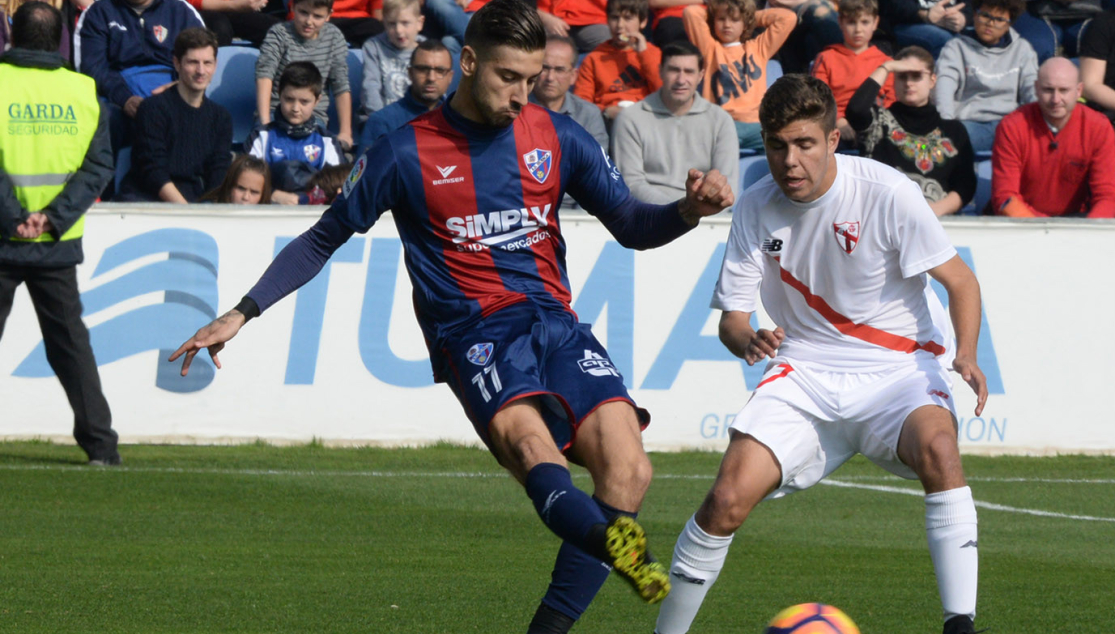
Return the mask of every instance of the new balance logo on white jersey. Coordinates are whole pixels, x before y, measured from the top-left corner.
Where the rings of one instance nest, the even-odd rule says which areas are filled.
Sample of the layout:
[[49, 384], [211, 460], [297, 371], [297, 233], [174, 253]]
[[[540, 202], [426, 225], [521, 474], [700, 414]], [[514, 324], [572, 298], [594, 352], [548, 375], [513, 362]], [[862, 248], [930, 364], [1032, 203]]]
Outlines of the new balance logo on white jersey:
[[772, 238], [766, 238], [761, 245], [761, 251], [764, 252], [776, 253], [781, 251], [783, 244], [783, 240]]
[[490, 212], [486, 214], [478, 214], [462, 217], [453, 217], [446, 220], [446, 227], [453, 236], [453, 243], [458, 244], [468, 241], [479, 242], [486, 245], [498, 244], [548, 225], [548, 216], [552, 205], [547, 204], [542, 207], [533, 207]]
[[584, 350], [585, 357], [577, 362], [582, 372], [595, 376], [612, 376], [616, 377], [620, 376], [618, 372], [610, 360], [590, 350]]

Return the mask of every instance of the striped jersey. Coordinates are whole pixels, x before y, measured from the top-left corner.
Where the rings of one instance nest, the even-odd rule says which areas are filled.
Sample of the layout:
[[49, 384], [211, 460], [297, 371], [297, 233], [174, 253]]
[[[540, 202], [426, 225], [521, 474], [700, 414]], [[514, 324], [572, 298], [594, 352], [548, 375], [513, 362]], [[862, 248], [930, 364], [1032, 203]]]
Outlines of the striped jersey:
[[566, 248], [557, 212], [566, 190], [607, 226], [622, 215], [630, 191], [598, 143], [572, 119], [528, 103], [510, 126], [496, 128], [475, 123], [453, 110], [448, 101], [442, 107], [421, 116], [377, 141], [357, 162], [332, 210], [347, 227], [363, 234], [390, 209], [405, 249], [405, 260], [413, 286], [415, 313], [431, 348], [448, 334], [512, 304], [529, 301], [556, 310], [573, 312], [565, 259]]

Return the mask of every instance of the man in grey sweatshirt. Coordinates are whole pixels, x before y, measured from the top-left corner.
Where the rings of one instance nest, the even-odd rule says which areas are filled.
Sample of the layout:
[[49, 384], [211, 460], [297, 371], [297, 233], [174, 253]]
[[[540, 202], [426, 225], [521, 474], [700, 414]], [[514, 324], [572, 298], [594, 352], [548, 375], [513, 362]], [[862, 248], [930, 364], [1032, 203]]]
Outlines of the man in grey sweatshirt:
[[946, 119], [959, 119], [966, 127], [974, 152], [989, 152], [993, 144], [996, 126], [1001, 118], [1019, 107], [1036, 99], [1033, 86], [1037, 75], [1037, 56], [1030, 44], [1010, 27], [1025, 9], [1024, 0], [982, 0], [976, 4], [973, 25], [948, 42], [942, 49], [936, 65], [937, 82], [934, 92], [934, 101], [941, 116]]
[[712, 169], [720, 171], [732, 186], [734, 197], [739, 197], [739, 144], [733, 119], [723, 109], [695, 94], [703, 75], [704, 61], [699, 51], [691, 44], [682, 40], [663, 47], [660, 69], [663, 85], [658, 91], [621, 111], [612, 128], [612, 157], [634, 197], [644, 202], [663, 203], [684, 195], [688, 169], [696, 168], [706, 172]]

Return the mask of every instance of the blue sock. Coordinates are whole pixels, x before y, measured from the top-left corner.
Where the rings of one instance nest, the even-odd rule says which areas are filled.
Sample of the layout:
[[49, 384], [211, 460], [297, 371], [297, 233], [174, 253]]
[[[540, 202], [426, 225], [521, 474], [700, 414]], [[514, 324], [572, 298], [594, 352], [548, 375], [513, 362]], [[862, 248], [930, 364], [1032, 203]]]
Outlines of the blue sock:
[[542, 463], [531, 469], [526, 478], [525, 485], [526, 492], [533, 502], [539, 516], [548, 528], [564, 541], [572, 543], [589, 552], [602, 552], [604, 546], [602, 538], [599, 544], [591, 543], [590, 534], [598, 533], [602, 536], [602, 530], [592, 528], [606, 524], [607, 520], [600, 508], [591, 497], [574, 486], [568, 469], [555, 463]]
[[[607, 579], [612, 568], [597, 558], [592, 556], [568, 542], [564, 542], [559, 550], [552, 574], [552, 580], [541, 603], [574, 619], [578, 619], [587, 608]], [[608, 521], [619, 514], [635, 518], [637, 513], [622, 511], [606, 504], [594, 496], [592, 499]]]

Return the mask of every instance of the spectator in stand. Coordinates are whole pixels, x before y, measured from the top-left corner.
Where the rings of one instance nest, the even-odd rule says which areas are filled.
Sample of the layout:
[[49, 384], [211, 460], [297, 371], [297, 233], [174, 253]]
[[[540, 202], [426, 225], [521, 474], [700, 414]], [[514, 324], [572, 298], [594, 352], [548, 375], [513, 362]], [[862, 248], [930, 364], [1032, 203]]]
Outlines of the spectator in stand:
[[204, 96], [216, 67], [217, 41], [213, 32], [200, 28], [191, 28], [183, 31], [175, 40], [172, 60], [179, 79], [173, 87], [143, 101], [136, 118], [136, 131], [131, 170], [121, 187], [121, 199], [130, 200], [181, 203], [193, 202], [221, 183], [229, 169], [232, 137], [232, 119], [228, 111]]
[[[279, 99], [277, 82], [288, 64], [295, 61], [308, 61], [314, 64], [326, 80], [335, 100], [339, 126], [338, 140], [346, 150], [353, 146], [352, 121], [352, 102], [348, 76], [347, 57], [348, 45], [340, 29], [328, 21], [332, 12], [333, 0], [293, 0], [294, 19], [275, 25], [268, 33], [261, 48], [256, 68], [257, 113], [261, 124], [266, 125], [271, 122], [272, 105]], [[329, 94], [323, 92], [314, 113], [322, 126], [328, 126]]]
[[419, 34], [424, 24], [420, 0], [383, 0], [383, 11], [385, 32], [367, 40], [363, 46], [363, 73], [362, 102], [359, 115], [360, 121], [366, 121], [370, 115], [402, 98], [407, 93], [410, 83], [408, 69], [414, 49], [427, 38]]
[[781, 63], [784, 73], [809, 73], [811, 65], [819, 54], [828, 46], [841, 43], [844, 39], [839, 24], [837, 7], [834, 0], [768, 0], [766, 8], [784, 8], [794, 11], [798, 17], [798, 22], [779, 51], [777, 58]]
[[279, 81], [279, 105], [270, 124], [252, 131], [245, 143], [250, 155], [266, 161], [271, 171], [274, 188], [271, 199], [280, 204], [298, 204], [298, 196], [294, 192], [303, 191], [314, 174], [327, 166], [336, 165], [342, 162], [343, 151], [314, 118], [313, 112], [323, 92], [323, 79], [316, 66], [309, 62], [292, 62], [284, 71]]
[[410, 84], [409, 89], [402, 98], [387, 107], [372, 114], [363, 128], [360, 145], [360, 153], [365, 152], [379, 138], [403, 126], [417, 116], [441, 106], [453, 78], [452, 58], [447, 48], [438, 40], [425, 40], [413, 51], [408, 71]]
[[597, 105], [609, 122], [625, 107], [648, 96], [661, 87], [659, 71], [662, 50], [647, 41], [642, 31], [646, 27], [648, 11], [647, 0], [607, 0], [607, 23], [612, 38], [601, 44], [583, 59], [573, 90], [574, 94]]
[[880, 5], [882, 19], [888, 30], [893, 36], [899, 47], [919, 46], [929, 51], [936, 60], [942, 47], [956, 34], [963, 30], [972, 20], [970, 2], [962, 2], [958, 0], [888, 0]]
[[[83, 12], [77, 26], [74, 56], [75, 68], [95, 79], [100, 94], [131, 118], [135, 118], [141, 103], [153, 94], [154, 89], [172, 82], [172, 60], [175, 43], [180, 33], [189, 28], [204, 27], [200, 14], [183, 0], [99, 0]], [[115, 149], [121, 146], [123, 131], [119, 128], [113, 133]]]
[[991, 203], [996, 214], [1016, 217], [1040, 217], [1074, 215], [1101, 218], [1115, 218], [1115, 131], [1108, 120], [1099, 112], [1076, 104], [1083, 90], [1077, 67], [1068, 58], [1054, 57], [1040, 65], [1035, 87], [1037, 102], [1022, 106], [1002, 120], [997, 130], [992, 155], [993, 174]]
[[9, 21], [7, 16], [2, 8], [0, 8], [0, 56], [7, 50], [10, 37], [10, 30]]
[[720, 171], [731, 185], [735, 198], [739, 196], [739, 151], [732, 119], [726, 112], [697, 94], [697, 88], [704, 77], [704, 60], [697, 48], [687, 42], [675, 42], [664, 48], [661, 67], [662, 87], [645, 99], [621, 112], [613, 127], [612, 156], [633, 196], [642, 201], [660, 204], [683, 196], [690, 168], [707, 172], [714, 169]]
[[652, 16], [652, 41], [661, 48], [673, 42], [681, 40], [688, 40], [683, 21], [683, 12], [686, 6], [702, 3], [702, 0], [649, 0], [649, 6]]
[[548, 36], [543, 62], [542, 71], [528, 100], [557, 113], [568, 115], [589, 132], [603, 148], [608, 148], [608, 136], [600, 109], [569, 91], [575, 77], [577, 53], [575, 44], [571, 38], [560, 36]]
[[[766, 69], [768, 62], [777, 52], [797, 22], [795, 14], [789, 10], [777, 8], [756, 11], [754, 0], [707, 0], [707, 6], [686, 6], [683, 16], [687, 33], [707, 62], [708, 69], [701, 93], [705, 99], [724, 108], [735, 122], [739, 149], [761, 149], [763, 144], [758, 116], [759, 104], [766, 90]], [[759, 35], [752, 37], [755, 29], [764, 29]]]
[[1089, 25], [1081, 42], [1079, 63], [1083, 86], [1083, 94], [1091, 106], [1101, 109], [1110, 119], [1115, 118], [1115, 9], [1106, 11], [1095, 18]]
[[[898, 169], [919, 185], [931, 209], [939, 216], [955, 214], [973, 198], [976, 188], [973, 153], [964, 126], [956, 121], [943, 119], [929, 99], [935, 82], [933, 57], [922, 47], [908, 47], [899, 51], [894, 60], [887, 60], [870, 74], [848, 103], [846, 110], [847, 121], [856, 132], [862, 154]], [[886, 109], [878, 105], [879, 89], [893, 72], [896, 101]]]
[[[73, 27], [76, 21], [76, 14], [73, 20], [68, 19], [67, 15], [72, 15], [76, 7], [72, 4], [63, 0], [49, 0], [48, 4], [59, 10], [63, 17], [62, 24], [62, 31], [58, 51], [66, 61], [71, 61], [71, 51]], [[19, 8], [27, 0], [0, 0], [0, 54], [7, 50], [12, 38], [11, 27], [11, 19]]]
[[267, 164], [261, 159], [242, 153], [234, 158], [224, 180], [217, 188], [210, 191], [200, 198], [198, 202], [245, 205], [270, 204], [272, 191], [271, 187], [270, 172]]
[[353, 164], [345, 163], [335, 166], [328, 166], [313, 176], [309, 184], [309, 188], [307, 193], [300, 195], [299, 204], [320, 205], [327, 205], [332, 203], [337, 196], [341, 194], [343, 186], [353, 168]]
[[468, 0], [460, 0], [460, 4], [455, 0], [423, 0], [421, 9], [423, 16], [427, 18], [425, 25], [425, 31], [433, 37], [439, 38], [454, 58], [458, 58], [463, 46], [465, 31], [467, 27], [470, 15], [465, 13], [465, 8], [468, 4]]
[[936, 65], [938, 79], [933, 98], [941, 116], [946, 119], [958, 119], [965, 126], [974, 152], [990, 152], [995, 138], [995, 129], [1002, 118], [1022, 105], [1034, 101], [1034, 84], [1038, 68], [1037, 56], [1030, 44], [1009, 26], [1025, 9], [1024, 0], [977, 0], [973, 27], [967, 29], [947, 43], [942, 50]]
[[1014, 24], [1015, 30], [1033, 46], [1040, 64], [1057, 54], [1070, 58], [1077, 57], [1081, 42], [1081, 37], [1086, 31], [1085, 27], [1095, 18], [1100, 15], [1105, 5], [1110, 5], [1110, 0], [1027, 0], [1027, 9]]
[[234, 38], [246, 40], [255, 47], [259, 47], [270, 28], [282, 20], [274, 16], [261, 11], [267, 6], [267, 0], [186, 0], [198, 10], [207, 27], [215, 33], [221, 46], [229, 46]]
[[[614, 37], [609, 22], [609, 12], [607, 7], [612, 3], [602, 0], [538, 0], [537, 7], [548, 35], [568, 36], [576, 42], [580, 53], [590, 53]], [[476, 1], [469, 5], [469, 10], [478, 10]]]
[[[845, 109], [852, 96], [872, 73], [891, 57], [871, 43], [879, 22], [877, 0], [842, 0], [839, 9], [839, 23], [843, 36], [843, 43], [829, 46], [817, 57], [812, 70], [813, 76], [825, 82], [833, 92], [837, 108], [837, 126], [841, 134], [841, 145], [852, 146], [855, 142], [855, 134], [845, 117]], [[888, 76], [875, 101], [884, 108], [889, 107], [895, 100], [893, 78]]]
[[[381, 34], [384, 30], [384, 26], [381, 21], [382, 15], [382, 0], [339, 0], [330, 6], [329, 22], [340, 30], [349, 46], [353, 48], [360, 48], [368, 38]], [[293, 0], [287, 10], [287, 21], [293, 21], [296, 13]]]

